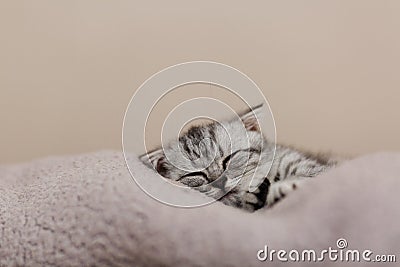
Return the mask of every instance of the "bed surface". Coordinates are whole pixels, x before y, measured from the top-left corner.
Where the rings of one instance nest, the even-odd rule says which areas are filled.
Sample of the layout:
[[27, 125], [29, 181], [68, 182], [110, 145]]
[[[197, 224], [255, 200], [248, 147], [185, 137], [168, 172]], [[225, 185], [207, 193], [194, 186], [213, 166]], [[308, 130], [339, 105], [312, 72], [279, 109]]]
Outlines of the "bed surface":
[[[299, 250], [312, 248], [318, 251], [330, 247], [336, 248], [336, 242], [340, 237], [347, 240], [349, 249], [370, 250], [377, 254], [396, 254], [399, 261], [400, 241], [399, 219], [400, 153], [383, 153], [368, 155], [349, 161], [321, 176], [311, 180], [270, 210], [262, 209], [254, 213], [248, 213], [217, 203], [200, 208], [184, 209], [165, 205], [147, 196], [135, 183], [128, 172], [121, 152], [102, 151], [83, 155], [45, 158], [28, 163], [0, 167], [0, 266], [40, 266], [44, 265], [71, 266], [93, 265], [100, 266], [266, 266], [272, 263], [257, 260], [257, 252], [266, 245], [272, 249]], [[159, 179], [155, 173], [138, 161], [134, 155], [129, 155], [128, 160], [132, 161], [136, 172], [149, 179]], [[205, 198], [197, 192], [187, 190], [172, 192], [178, 198], [192, 197]], [[273, 267], [284, 263], [274, 260]], [[308, 265], [310, 263], [301, 263], [296, 266]], [[325, 264], [334, 264], [326, 260]]]

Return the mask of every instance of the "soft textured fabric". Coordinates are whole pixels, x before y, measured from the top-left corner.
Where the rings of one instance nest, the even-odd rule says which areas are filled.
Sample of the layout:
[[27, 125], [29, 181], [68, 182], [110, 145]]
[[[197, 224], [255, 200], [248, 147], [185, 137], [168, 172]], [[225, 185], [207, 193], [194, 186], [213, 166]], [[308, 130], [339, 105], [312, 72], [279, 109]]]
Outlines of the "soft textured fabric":
[[[105, 266], [276, 266], [281, 264], [276, 259], [273, 263], [257, 261], [257, 252], [266, 245], [271, 249], [311, 249], [320, 250], [330, 247], [336, 248], [336, 239], [345, 238], [352, 249], [370, 249], [376, 254], [396, 254], [399, 261], [400, 241], [400, 212], [399, 208], [400, 168], [400, 154], [384, 153], [366, 156], [347, 162], [323, 175], [312, 179], [271, 209], [248, 213], [217, 203], [200, 208], [186, 209], [168, 206], [154, 200], [141, 191], [130, 176], [121, 153], [105, 151], [84, 155], [48, 158], [24, 164], [0, 167], [0, 266], [85, 266], [90, 265]], [[151, 180], [159, 178], [131, 155], [130, 159], [136, 172]], [[177, 197], [203, 197], [198, 192], [176, 192]], [[325, 265], [334, 264], [326, 260]]]

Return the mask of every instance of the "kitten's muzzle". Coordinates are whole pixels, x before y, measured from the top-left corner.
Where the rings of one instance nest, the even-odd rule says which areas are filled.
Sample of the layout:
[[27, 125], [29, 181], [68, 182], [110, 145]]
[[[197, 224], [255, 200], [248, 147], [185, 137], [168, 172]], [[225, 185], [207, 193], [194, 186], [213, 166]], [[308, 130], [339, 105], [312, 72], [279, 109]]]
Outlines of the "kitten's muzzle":
[[212, 182], [212, 184], [213, 186], [222, 190], [225, 191], [225, 189], [227, 181], [227, 177], [224, 175], [220, 176], [219, 178]]

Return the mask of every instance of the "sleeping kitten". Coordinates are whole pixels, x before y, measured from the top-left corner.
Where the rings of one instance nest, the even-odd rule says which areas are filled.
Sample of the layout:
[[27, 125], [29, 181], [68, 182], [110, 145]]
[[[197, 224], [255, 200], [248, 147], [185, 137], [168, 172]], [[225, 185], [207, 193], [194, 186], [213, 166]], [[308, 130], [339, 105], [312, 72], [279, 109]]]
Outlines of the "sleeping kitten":
[[162, 176], [196, 189], [215, 199], [219, 200], [227, 205], [251, 211], [264, 207], [271, 207], [291, 191], [295, 190], [302, 181], [306, 178], [315, 176], [336, 165], [336, 161], [327, 156], [307, 153], [287, 146], [276, 144], [266, 139], [261, 133], [257, 119], [260, 115], [262, 105], [251, 109], [236, 119], [192, 127], [176, 141], [140, 157], [143, 162], [152, 167]]

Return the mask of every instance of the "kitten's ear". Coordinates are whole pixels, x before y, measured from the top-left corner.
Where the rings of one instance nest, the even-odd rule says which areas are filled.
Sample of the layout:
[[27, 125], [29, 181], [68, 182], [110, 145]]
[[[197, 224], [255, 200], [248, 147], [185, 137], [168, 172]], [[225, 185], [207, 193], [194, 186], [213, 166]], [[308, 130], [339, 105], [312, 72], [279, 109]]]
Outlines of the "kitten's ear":
[[240, 117], [245, 127], [248, 131], [255, 131], [260, 132], [260, 126], [257, 119], [260, 118], [262, 112], [262, 108], [263, 104], [260, 104], [260, 105], [250, 108], [250, 110], [242, 115]]
[[164, 152], [162, 148], [160, 148], [152, 151], [146, 154], [141, 155], [139, 158], [144, 164], [155, 169], [160, 175], [166, 174], [167, 170], [168, 172], [166, 158]]

